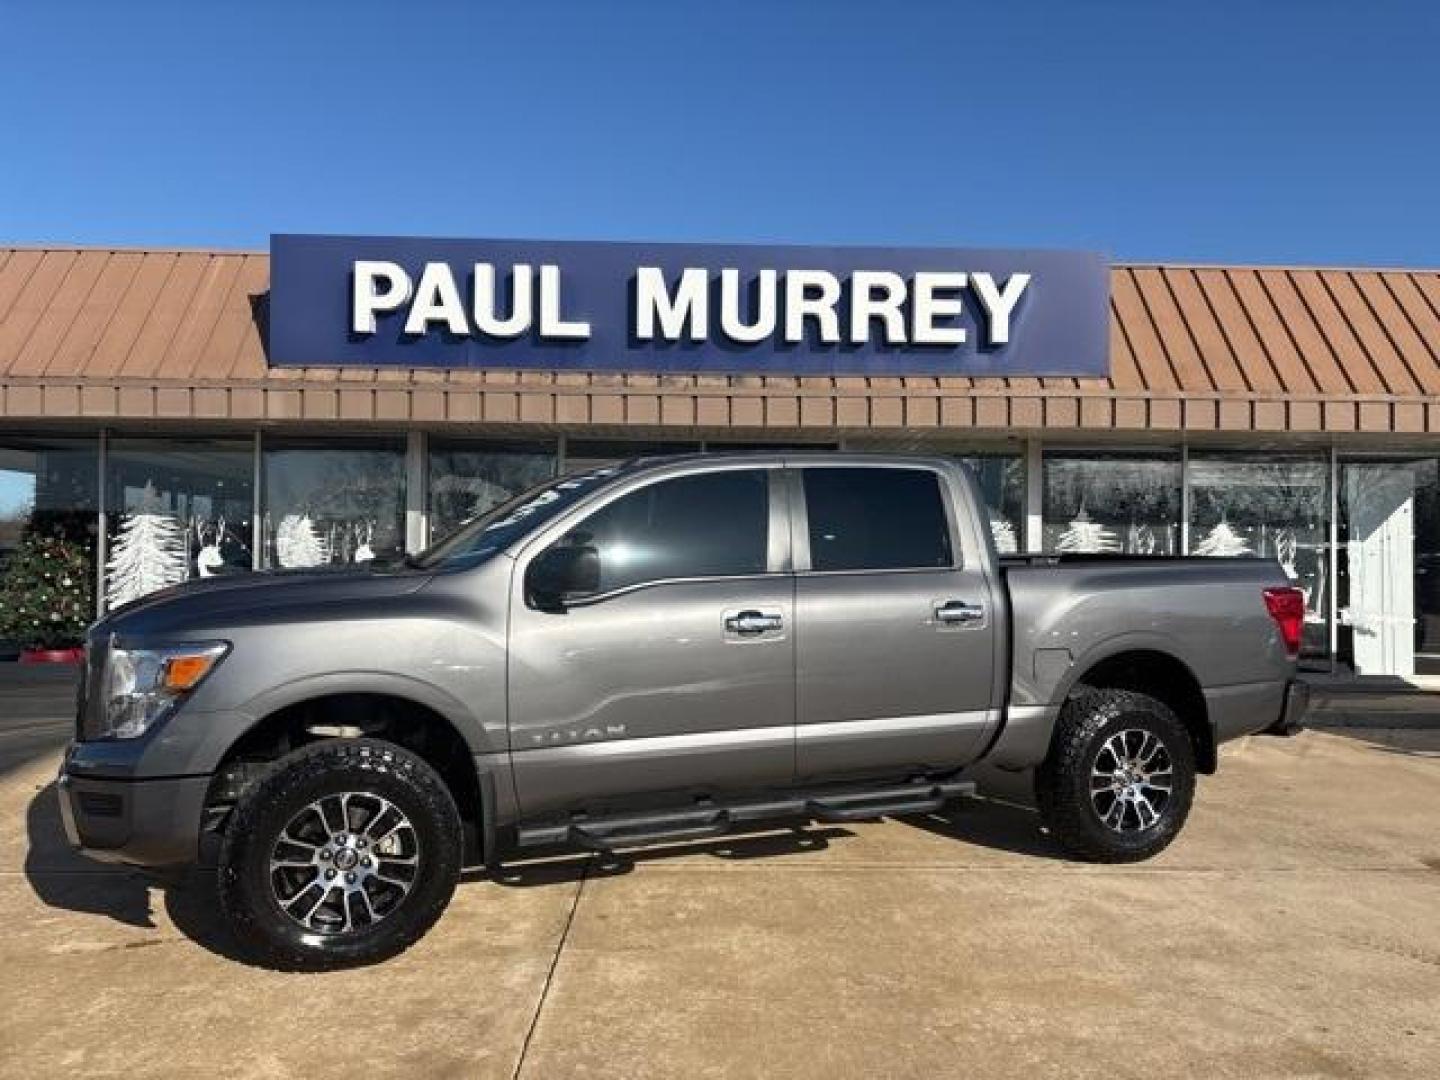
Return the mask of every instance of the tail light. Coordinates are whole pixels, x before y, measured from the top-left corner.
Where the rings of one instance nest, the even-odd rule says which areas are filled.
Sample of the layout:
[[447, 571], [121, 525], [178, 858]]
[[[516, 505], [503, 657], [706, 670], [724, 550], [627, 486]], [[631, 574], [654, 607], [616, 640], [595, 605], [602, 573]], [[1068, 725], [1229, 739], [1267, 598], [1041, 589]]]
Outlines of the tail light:
[[1279, 629], [1287, 654], [1292, 658], [1297, 657], [1300, 650], [1305, 610], [1304, 593], [1297, 587], [1277, 587], [1262, 590], [1267, 610]]

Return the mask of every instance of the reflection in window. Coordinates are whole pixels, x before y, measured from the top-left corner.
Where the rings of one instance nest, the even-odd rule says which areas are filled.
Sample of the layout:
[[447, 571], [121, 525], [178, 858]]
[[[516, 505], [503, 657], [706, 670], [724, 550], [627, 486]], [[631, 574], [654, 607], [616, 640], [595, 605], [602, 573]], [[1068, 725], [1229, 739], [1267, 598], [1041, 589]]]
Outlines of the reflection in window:
[[404, 548], [405, 488], [404, 446], [400, 440], [353, 441], [330, 440], [324, 443], [300, 444], [279, 442], [266, 444], [263, 456], [264, 511], [263, 516], [263, 566], [293, 568], [399, 558]]
[[428, 508], [431, 540], [442, 538], [467, 521], [554, 476], [557, 459], [554, 444], [509, 445], [505, 444], [480, 444], [434, 439], [430, 442]]
[[593, 545], [599, 553], [601, 593], [645, 582], [702, 577], [761, 574], [767, 570], [769, 493], [767, 472], [749, 469], [720, 471], [656, 482], [617, 499], [585, 519], [560, 542], [571, 545]]
[[1001, 554], [1013, 554], [1022, 549], [1025, 491], [1025, 468], [1023, 456], [1013, 453], [977, 453], [960, 455], [959, 459], [973, 471], [988, 512], [990, 528], [997, 552]]
[[105, 590], [105, 605], [111, 609], [163, 587], [196, 578], [248, 570], [252, 567], [253, 444], [243, 440], [112, 439], [107, 452], [106, 496], [108, 533]]
[[1047, 454], [1044, 459], [1043, 551], [1057, 553], [1177, 554], [1179, 549], [1180, 487], [1180, 460], [1176, 453], [1126, 453], [1098, 452]]
[[1253, 556], [1276, 559], [1303, 590], [1307, 600], [1305, 649], [1325, 650], [1327, 643], [1327, 565], [1328, 465], [1323, 458], [1191, 452], [1189, 463], [1190, 501], [1190, 554], [1205, 556]]

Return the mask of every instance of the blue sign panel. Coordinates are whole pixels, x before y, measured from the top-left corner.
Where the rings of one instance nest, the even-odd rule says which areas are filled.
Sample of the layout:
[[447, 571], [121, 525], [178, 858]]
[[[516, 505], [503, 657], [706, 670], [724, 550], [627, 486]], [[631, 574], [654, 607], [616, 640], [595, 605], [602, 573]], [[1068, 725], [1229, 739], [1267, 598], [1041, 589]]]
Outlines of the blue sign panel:
[[475, 368], [713, 373], [1103, 377], [1108, 374], [1109, 268], [1097, 254], [1055, 251], [663, 244], [286, 235], [272, 235], [268, 346], [271, 365]]

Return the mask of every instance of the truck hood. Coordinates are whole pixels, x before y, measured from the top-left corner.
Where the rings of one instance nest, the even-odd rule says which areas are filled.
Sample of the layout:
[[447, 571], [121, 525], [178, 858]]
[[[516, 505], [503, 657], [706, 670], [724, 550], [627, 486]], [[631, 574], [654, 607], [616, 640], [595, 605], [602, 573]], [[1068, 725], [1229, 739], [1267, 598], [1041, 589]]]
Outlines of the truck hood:
[[193, 628], [213, 628], [228, 623], [285, 622], [287, 611], [297, 618], [319, 606], [358, 601], [370, 603], [414, 593], [431, 580], [434, 572], [403, 568], [339, 567], [332, 569], [258, 571], [200, 579], [162, 589], [117, 609], [92, 627], [91, 636], [145, 637], [171, 634]]

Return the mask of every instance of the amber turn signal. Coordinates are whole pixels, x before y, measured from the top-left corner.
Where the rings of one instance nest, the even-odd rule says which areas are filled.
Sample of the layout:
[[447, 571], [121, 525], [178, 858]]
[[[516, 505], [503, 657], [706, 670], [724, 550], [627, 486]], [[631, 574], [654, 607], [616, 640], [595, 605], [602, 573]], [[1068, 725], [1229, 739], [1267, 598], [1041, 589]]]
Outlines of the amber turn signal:
[[194, 687], [209, 671], [219, 657], [215, 651], [191, 655], [171, 656], [166, 663], [163, 682], [164, 689], [175, 692], [184, 692]]

